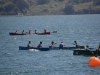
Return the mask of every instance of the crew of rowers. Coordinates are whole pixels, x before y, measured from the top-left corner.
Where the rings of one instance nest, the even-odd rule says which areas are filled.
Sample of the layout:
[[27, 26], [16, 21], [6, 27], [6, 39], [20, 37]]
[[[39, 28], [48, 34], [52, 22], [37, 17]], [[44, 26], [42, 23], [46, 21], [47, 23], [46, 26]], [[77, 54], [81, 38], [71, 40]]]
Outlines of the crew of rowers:
[[[59, 45], [59, 49], [62, 49], [66, 47], [64, 43], [62, 41]], [[53, 48], [56, 43], [54, 43], [53, 40], [49, 46], [49, 48]], [[27, 46], [28, 48], [32, 48], [34, 46], [31, 45], [31, 41], [29, 41]], [[37, 47], [38, 48], [42, 48], [42, 43], [41, 40]]]
[[[62, 41], [59, 45], [59, 49], [63, 49], [67, 47], [66, 46]], [[54, 46], [56, 43], [52, 41], [50, 45], [49, 44], [49, 48], [52, 48], [56, 46]], [[41, 40], [37, 47], [38, 48], [42, 48], [42, 43]], [[74, 41], [74, 42], [73, 46], [74, 44], [77, 49], [79, 46], [77, 43], [77, 41]], [[34, 46], [31, 46], [31, 41], [29, 41], [28, 45], [26, 46], [30, 48]]]
[[[31, 45], [31, 41], [29, 41], [27, 45], [28, 48], [32, 48], [34, 46]], [[41, 40], [37, 47], [38, 48], [42, 48], [42, 43]]]
[[[67, 47], [66, 46], [62, 41], [59, 45], [59, 49], [63, 49]], [[49, 44], [49, 48], [52, 48], [56, 46], [54, 46], [56, 43], [52, 41], [50, 45]], [[27, 46], [28, 48], [32, 48], [34, 46], [31, 45], [31, 41], [29, 41]], [[79, 46], [77, 42], [78, 41], [74, 41], [74, 44], [72, 44], [76, 46], [76, 48], [79, 48]], [[42, 48], [42, 43], [41, 40], [37, 47], [38, 48]], [[87, 46], [83, 49], [86, 50], [90, 50], [88, 45], [85, 45]], [[100, 44], [99, 46], [96, 50], [96, 51], [100, 50]]]
[[[23, 30], [21, 34], [32, 34], [31, 30], [28, 31], [30, 32], [26, 32]], [[46, 34], [51, 32], [48, 32], [45, 28], [44, 31], [45, 35]], [[35, 30], [34, 34], [38, 34], [38, 32], [39, 31]], [[53, 31], [53, 33], [56, 33], [58, 31]], [[16, 33], [18, 33], [17, 29], [15, 32]]]
[[[31, 30], [28, 31], [30, 32], [26, 32], [23, 30], [21, 34], [31, 34]], [[16, 33], [18, 33], [17, 29], [15, 32]]]
[[[63, 49], [67, 47], [66, 46], [62, 41], [59, 45], [59, 49]], [[49, 48], [53, 48], [56, 43], [54, 43], [53, 40], [49, 46]], [[42, 48], [42, 43], [41, 40], [37, 47], [38, 48]], [[28, 45], [26, 46], [30, 48], [34, 46], [31, 46], [31, 41], [29, 41]], [[72, 45], [75, 45], [78, 49], [78, 45], [76, 41], [74, 41], [74, 44]]]

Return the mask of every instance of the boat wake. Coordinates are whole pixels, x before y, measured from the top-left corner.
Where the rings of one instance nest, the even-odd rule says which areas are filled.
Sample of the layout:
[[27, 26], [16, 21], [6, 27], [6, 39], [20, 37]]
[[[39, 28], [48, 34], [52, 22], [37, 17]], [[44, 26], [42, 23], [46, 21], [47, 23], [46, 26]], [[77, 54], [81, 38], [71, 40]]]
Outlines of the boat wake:
[[29, 49], [29, 52], [38, 52], [40, 50], [36, 49]]

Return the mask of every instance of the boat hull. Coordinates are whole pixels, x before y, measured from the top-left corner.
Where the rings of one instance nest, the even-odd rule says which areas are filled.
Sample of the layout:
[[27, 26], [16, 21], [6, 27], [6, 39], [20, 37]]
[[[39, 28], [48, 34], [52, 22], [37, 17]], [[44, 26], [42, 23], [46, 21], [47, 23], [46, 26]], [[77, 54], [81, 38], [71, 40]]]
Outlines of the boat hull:
[[[26, 34], [16, 33], [15, 33], [11, 32], [8, 34], [12, 36], [19, 35], [31, 35], [27, 33]], [[50, 35], [50, 32], [46, 33], [39, 33], [36, 35]], [[30, 34], [34, 34], [36, 33], [32, 33]]]
[[73, 50], [73, 55], [100, 55], [100, 51], [96, 52], [98, 51], [92, 50], [94, 51], [88, 50]]
[[42, 51], [47, 51], [51, 49], [48, 48], [42, 48], [32, 47], [30, 48], [22, 46], [19, 46], [19, 50], [24, 50], [35, 49]]
[[[82, 46], [78, 46], [80, 47], [65, 47], [61, 50], [71, 50], [81, 48], [79, 49], [84, 49], [86, 47]], [[49, 49], [53, 50], [59, 50], [61, 48], [57, 47], [54, 47]]]
[[26, 35], [28, 34], [24, 34], [16, 33], [9, 33], [9, 35]]
[[48, 33], [39, 33], [36, 35], [50, 35], [50, 32], [46, 32]]
[[[59, 47], [55, 47], [51, 48], [47, 47], [43, 48], [32, 47], [30, 48], [22, 46], [19, 46], [19, 50], [26, 50], [33, 49], [37, 49], [41, 51], [45, 51], [52, 50], [60, 50]], [[66, 47], [61, 50], [70, 50], [77, 49], [77, 47]], [[85, 48], [83, 47], [85, 46], [80, 46], [81, 49]]]

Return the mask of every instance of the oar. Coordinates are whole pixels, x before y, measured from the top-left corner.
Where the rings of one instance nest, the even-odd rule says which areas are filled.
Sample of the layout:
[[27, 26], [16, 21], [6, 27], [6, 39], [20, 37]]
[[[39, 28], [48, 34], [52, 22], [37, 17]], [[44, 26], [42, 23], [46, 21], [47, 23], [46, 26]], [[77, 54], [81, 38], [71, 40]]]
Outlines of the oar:
[[90, 51], [93, 56], [94, 54], [94, 52], [90, 50], [88, 51]]

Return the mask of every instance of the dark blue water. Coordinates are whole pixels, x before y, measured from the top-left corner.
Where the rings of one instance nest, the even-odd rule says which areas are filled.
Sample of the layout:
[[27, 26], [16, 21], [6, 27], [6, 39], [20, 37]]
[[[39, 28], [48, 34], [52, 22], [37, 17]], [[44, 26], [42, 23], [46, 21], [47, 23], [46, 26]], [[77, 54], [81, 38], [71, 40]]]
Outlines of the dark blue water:
[[[77, 41], [79, 45], [84, 45], [84, 46], [88, 45], [91, 47], [95, 48], [99, 45], [100, 41], [100, 15], [96, 14], [97, 15], [64, 15], [40, 16], [25, 16], [21, 17], [15, 16], [1, 16], [0, 19], [0, 75], [78, 75], [76, 74], [83, 75], [100, 75], [100, 67], [94, 67], [96, 68], [89, 67], [88, 62], [88, 61], [91, 56], [77, 56], [73, 55], [73, 50], [60, 50], [42, 51], [35, 52], [29, 51], [21, 51], [17, 48], [20, 46], [27, 46], [27, 44], [29, 40], [32, 42], [33, 46], [37, 46], [40, 41], [44, 42], [43, 43], [43, 47], [48, 47], [52, 40], [53, 41], [58, 43], [56, 45], [57, 47], [62, 40], [66, 45], [67, 46], [73, 46], [73, 41]], [[39, 32], [43, 32], [43, 30], [44, 28], [51, 32], [55, 30], [57, 30], [57, 33], [51, 33], [51, 35], [36, 35], [18, 36], [9, 36], [9, 32], [15, 32], [17, 29], [20, 34], [24, 29], [27, 33], [31, 29], [33, 33], [35, 29]]]

